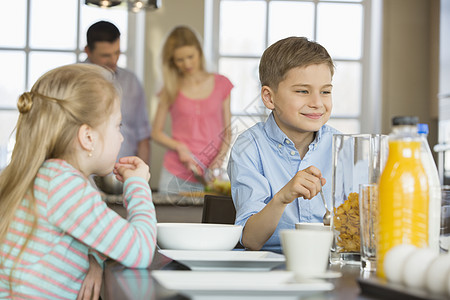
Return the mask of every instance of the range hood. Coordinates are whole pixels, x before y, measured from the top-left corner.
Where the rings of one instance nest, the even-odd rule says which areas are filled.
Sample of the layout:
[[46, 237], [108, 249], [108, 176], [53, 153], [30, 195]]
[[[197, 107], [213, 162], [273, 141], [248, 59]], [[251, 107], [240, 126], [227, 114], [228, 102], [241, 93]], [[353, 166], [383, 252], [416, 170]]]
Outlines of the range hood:
[[130, 11], [134, 12], [138, 12], [143, 9], [149, 10], [153, 10], [157, 9], [161, 6], [160, 4], [160, 0], [104, 0], [85, 0], [85, 5], [92, 5], [97, 6], [103, 8], [107, 8], [117, 6], [123, 4], [127, 6]]

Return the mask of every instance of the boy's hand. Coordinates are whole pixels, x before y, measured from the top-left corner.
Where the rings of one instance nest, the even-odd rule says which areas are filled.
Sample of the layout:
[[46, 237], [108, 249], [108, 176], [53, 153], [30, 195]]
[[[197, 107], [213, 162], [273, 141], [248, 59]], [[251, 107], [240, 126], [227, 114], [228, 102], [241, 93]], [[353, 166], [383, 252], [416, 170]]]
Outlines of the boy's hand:
[[88, 300], [95, 299], [95, 300], [99, 299], [102, 280], [103, 270], [96, 260], [93, 256], [89, 255], [89, 268], [85, 278], [83, 281], [81, 288], [77, 296], [77, 300]]
[[297, 172], [295, 176], [277, 193], [280, 199], [283, 204], [289, 204], [295, 199], [299, 197], [303, 197], [305, 199], [310, 199], [319, 193], [322, 187], [326, 182], [325, 178], [322, 177], [320, 170], [313, 166], [311, 166], [306, 169]]
[[128, 157], [124, 157], [120, 158], [118, 163], [116, 163], [113, 172], [118, 180], [122, 182], [126, 181], [128, 178], [137, 176], [142, 178], [146, 181], [149, 181], [150, 177], [149, 168], [147, 164], [141, 159], [135, 156], [130, 156]]

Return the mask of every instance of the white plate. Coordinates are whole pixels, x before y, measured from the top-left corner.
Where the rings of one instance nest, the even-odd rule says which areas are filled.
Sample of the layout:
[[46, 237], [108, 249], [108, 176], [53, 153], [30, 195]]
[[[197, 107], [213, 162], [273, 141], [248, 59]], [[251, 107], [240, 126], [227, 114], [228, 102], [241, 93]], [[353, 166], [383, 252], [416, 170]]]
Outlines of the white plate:
[[299, 282], [295, 282], [293, 273], [285, 271], [257, 272], [202, 272], [180, 271], [152, 271], [152, 276], [163, 286], [167, 289], [177, 291], [195, 300], [208, 299], [241, 299], [245, 298], [262, 299], [297, 299], [303, 296], [313, 294], [319, 292], [332, 290], [334, 286], [332, 283], [316, 279], [306, 279]]
[[266, 251], [243, 251], [239, 250], [235, 251], [199, 251], [177, 250], [157, 250], [162, 254], [188, 267], [192, 270], [209, 270], [220, 271], [229, 270], [252, 271], [268, 271], [275, 267], [284, 263], [285, 259], [284, 255]]
[[330, 270], [328, 270], [325, 272], [320, 274], [310, 275], [298, 275], [297, 278], [302, 278], [300, 279], [307, 278], [314, 278], [327, 279], [331, 279], [340, 278], [342, 275], [342, 273]]

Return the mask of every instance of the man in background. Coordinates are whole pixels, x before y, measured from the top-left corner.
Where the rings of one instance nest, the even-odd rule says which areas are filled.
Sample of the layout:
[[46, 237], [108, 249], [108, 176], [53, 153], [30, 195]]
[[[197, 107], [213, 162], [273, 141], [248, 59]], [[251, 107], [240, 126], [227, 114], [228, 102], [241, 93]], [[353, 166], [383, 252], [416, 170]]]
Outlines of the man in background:
[[114, 24], [106, 21], [99, 21], [90, 26], [87, 32], [87, 44], [85, 51], [88, 57], [85, 62], [91, 63], [106, 67], [114, 71], [116, 80], [122, 91], [121, 107], [122, 117], [122, 124], [121, 131], [124, 138], [118, 157], [131, 156], [135, 155], [141, 158], [146, 163], [150, 166], [150, 145], [151, 129], [149, 123], [144, 90], [141, 85], [135, 74], [128, 70], [117, 66], [117, 62], [120, 55], [120, 32]]

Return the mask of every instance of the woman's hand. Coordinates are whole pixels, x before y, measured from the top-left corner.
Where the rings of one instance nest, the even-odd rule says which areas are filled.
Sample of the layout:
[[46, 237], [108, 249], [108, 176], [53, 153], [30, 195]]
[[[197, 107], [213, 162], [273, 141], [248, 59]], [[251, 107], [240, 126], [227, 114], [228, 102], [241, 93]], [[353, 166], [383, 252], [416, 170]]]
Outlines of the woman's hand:
[[180, 162], [184, 164], [189, 170], [192, 170], [192, 168], [197, 168], [197, 165], [192, 157], [192, 154], [190, 150], [185, 144], [181, 143], [179, 143], [176, 148]]
[[96, 260], [92, 255], [89, 255], [89, 268], [85, 278], [83, 281], [81, 288], [77, 296], [77, 300], [89, 300], [93, 299], [95, 300], [99, 299], [102, 281], [103, 270]]
[[149, 181], [150, 177], [149, 168], [147, 164], [141, 159], [135, 156], [130, 156], [128, 157], [124, 157], [120, 158], [118, 163], [116, 163], [113, 172], [118, 180], [122, 182], [126, 181], [129, 177], [142, 177], [145, 181]]
[[221, 157], [216, 157], [210, 164], [208, 167], [208, 169], [213, 170], [218, 169], [222, 169], [223, 165], [223, 158]]

